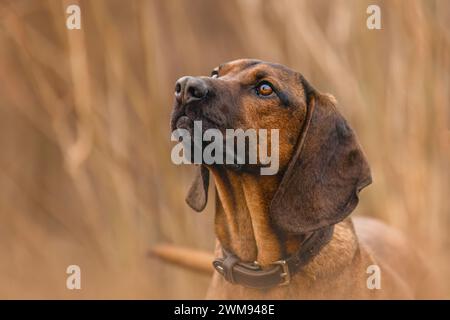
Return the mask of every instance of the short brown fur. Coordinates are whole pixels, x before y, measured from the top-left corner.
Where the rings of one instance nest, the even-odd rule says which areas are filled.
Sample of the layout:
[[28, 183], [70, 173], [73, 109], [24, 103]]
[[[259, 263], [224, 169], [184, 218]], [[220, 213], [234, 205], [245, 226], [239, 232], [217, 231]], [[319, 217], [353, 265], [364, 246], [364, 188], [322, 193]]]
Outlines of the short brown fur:
[[[264, 176], [253, 170], [237, 170], [221, 165], [206, 166], [214, 179], [217, 192], [215, 226], [217, 241], [216, 256], [222, 256], [222, 247], [234, 252], [242, 261], [257, 261], [264, 267], [297, 251], [306, 234], [320, 227], [335, 224], [335, 229], [332, 240], [299, 272], [294, 275], [290, 284], [265, 290], [252, 289], [228, 283], [216, 271], [206, 297], [216, 299], [281, 298], [285, 299], [310, 298], [409, 298], [430, 297], [431, 290], [425, 275], [428, 271], [420, 258], [401, 236], [383, 224], [371, 219], [357, 219], [353, 222], [348, 216], [357, 204], [359, 190], [371, 182], [370, 171], [365, 157], [353, 132], [336, 108], [334, 97], [318, 93], [301, 75], [283, 66], [254, 60], [243, 59], [220, 65], [217, 79], [201, 77], [215, 95], [213, 99], [196, 106], [201, 112], [200, 118], [214, 115], [215, 119], [223, 119], [218, 128], [260, 128], [280, 130], [280, 169], [277, 175]], [[274, 84], [280, 91], [280, 95], [272, 99], [261, 99], [246, 89], [260, 76]], [[368, 289], [367, 284], [367, 267], [377, 264], [381, 270], [381, 289]], [[310, 105], [314, 105], [309, 125], [298, 161], [292, 159], [302, 137]], [[182, 112], [189, 114], [186, 106], [176, 104], [172, 118], [172, 127], [176, 128], [176, 120]], [[190, 204], [203, 209], [206, 199], [199, 200], [192, 194], [187, 197]], [[193, 189], [204, 190], [207, 184]], [[323, 176], [323, 182], [313, 177]]]

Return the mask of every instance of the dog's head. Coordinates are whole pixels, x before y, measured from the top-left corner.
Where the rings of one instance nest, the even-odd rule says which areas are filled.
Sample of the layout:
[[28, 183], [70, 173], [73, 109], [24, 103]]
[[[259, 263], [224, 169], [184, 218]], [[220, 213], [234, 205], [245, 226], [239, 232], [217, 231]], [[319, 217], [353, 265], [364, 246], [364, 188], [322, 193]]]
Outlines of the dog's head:
[[[203, 130], [214, 128], [223, 131], [227, 129], [279, 129], [279, 165], [282, 178], [271, 204], [270, 212], [271, 218], [280, 229], [293, 233], [305, 233], [339, 222], [351, 213], [357, 204], [359, 191], [371, 182], [369, 166], [352, 130], [336, 108], [333, 99], [316, 91], [300, 74], [284, 66], [255, 60], [244, 59], [223, 64], [213, 70], [210, 77], [182, 77], [175, 84], [175, 103], [171, 120], [172, 131], [178, 128], [193, 130], [193, 121], [202, 120]], [[208, 169], [202, 165], [186, 199], [189, 205], [200, 212], [206, 206], [209, 176]], [[245, 166], [241, 170], [246, 170]]]

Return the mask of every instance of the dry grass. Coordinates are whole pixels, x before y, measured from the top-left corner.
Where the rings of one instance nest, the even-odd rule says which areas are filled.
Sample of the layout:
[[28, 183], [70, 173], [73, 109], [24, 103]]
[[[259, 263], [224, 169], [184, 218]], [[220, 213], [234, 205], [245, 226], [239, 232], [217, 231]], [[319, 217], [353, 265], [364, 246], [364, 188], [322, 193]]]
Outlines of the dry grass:
[[[450, 1], [381, 1], [383, 30], [370, 32], [365, 25], [368, 1], [205, 1], [107, 1], [101, 0], [79, 1], [82, 9], [82, 31], [68, 31], [65, 27], [65, 8], [69, 1], [39, 1], [3, 0], [0, 4], [0, 279], [0, 298], [198, 298], [204, 295], [208, 279], [152, 260], [146, 254], [151, 245], [161, 241], [208, 249], [213, 248], [212, 207], [203, 215], [192, 213], [182, 201], [192, 173], [190, 167], [175, 167], [170, 160], [169, 117], [175, 79], [184, 74], [207, 74], [219, 63], [241, 57], [253, 57], [282, 63], [300, 71], [320, 90], [333, 93], [359, 136], [372, 166], [374, 184], [363, 193], [358, 213], [377, 217], [403, 230], [423, 248], [445, 283], [449, 284], [450, 246], [449, 169]], [[65, 268], [71, 263], [82, 267], [82, 291], [74, 292], [65, 289]]]

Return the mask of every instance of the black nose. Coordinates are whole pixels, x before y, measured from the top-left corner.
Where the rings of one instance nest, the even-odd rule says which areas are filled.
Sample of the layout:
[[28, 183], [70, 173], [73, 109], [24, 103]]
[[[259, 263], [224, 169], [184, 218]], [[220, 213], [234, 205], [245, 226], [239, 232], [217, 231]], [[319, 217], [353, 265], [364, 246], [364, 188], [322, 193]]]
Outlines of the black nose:
[[181, 103], [186, 104], [192, 101], [204, 99], [208, 93], [208, 87], [205, 81], [200, 78], [186, 76], [177, 80], [175, 87], [175, 96], [178, 102]]

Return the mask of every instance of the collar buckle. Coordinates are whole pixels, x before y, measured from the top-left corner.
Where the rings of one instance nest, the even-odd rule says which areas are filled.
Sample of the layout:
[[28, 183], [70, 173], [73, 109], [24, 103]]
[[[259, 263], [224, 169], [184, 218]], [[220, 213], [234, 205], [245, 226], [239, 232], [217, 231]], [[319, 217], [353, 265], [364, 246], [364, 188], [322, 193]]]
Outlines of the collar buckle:
[[289, 284], [291, 280], [291, 275], [289, 269], [289, 267], [286, 261], [287, 260], [280, 260], [273, 262], [272, 265], [280, 265], [282, 269], [282, 273], [279, 275], [285, 280], [278, 285], [280, 286], [284, 286]]

